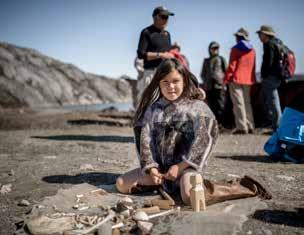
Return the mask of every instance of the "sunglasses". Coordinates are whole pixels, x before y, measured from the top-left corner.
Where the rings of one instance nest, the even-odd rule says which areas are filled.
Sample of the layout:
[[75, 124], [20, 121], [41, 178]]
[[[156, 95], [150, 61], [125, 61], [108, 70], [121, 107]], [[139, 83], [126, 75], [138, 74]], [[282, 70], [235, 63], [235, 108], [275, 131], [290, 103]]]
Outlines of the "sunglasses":
[[168, 20], [169, 16], [167, 15], [159, 15], [160, 18], [164, 20]]

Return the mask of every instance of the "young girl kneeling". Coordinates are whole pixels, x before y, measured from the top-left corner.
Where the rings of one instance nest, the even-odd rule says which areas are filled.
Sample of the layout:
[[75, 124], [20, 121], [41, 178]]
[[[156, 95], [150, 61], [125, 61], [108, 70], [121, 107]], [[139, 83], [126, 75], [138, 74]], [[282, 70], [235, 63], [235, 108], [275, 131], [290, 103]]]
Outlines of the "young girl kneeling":
[[[203, 100], [204, 95], [198, 86], [197, 78], [176, 59], [166, 59], [159, 66], [153, 79], [144, 92], [142, 98], [135, 115], [134, 130], [136, 147], [140, 163], [140, 168], [132, 170], [119, 177], [116, 182], [117, 190], [122, 193], [127, 193], [138, 192], [142, 186], [162, 186], [168, 193], [176, 193], [180, 189], [181, 198], [185, 204], [190, 204], [190, 176], [194, 173], [203, 173], [207, 164], [207, 160], [218, 136], [218, 127], [217, 122], [213, 114]], [[258, 195], [268, 199], [272, 197], [257, 181], [247, 176], [224, 184], [213, 183], [204, 179], [205, 196], [207, 205], [231, 199], [250, 197]]]
[[144, 92], [143, 96], [135, 115], [134, 129], [136, 146], [140, 163], [140, 168], [132, 170], [119, 177], [116, 184], [118, 191], [125, 193], [131, 193], [133, 189], [139, 186], [145, 186], [162, 185], [166, 191], [173, 193], [180, 187], [181, 197], [184, 203], [190, 204], [189, 193], [191, 188], [190, 181], [190, 175], [197, 171], [201, 172], [206, 166], [207, 160], [214, 145], [217, 137], [218, 131], [217, 122], [213, 114], [203, 100], [203, 94], [194, 75], [187, 69], [176, 59], [167, 59], [162, 62], [157, 71], [153, 79]]

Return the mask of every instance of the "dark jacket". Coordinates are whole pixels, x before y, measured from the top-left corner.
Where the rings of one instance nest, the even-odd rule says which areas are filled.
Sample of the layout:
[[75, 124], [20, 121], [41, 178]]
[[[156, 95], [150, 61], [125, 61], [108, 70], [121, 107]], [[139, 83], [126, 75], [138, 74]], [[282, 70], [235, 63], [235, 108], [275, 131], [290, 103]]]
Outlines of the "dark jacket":
[[262, 64], [261, 71], [261, 76], [264, 80], [270, 77], [277, 77], [279, 80], [280, 76], [279, 61], [280, 59], [278, 47], [277, 45], [282, 42], [280, 39], [273, 37], [268, 42], [263, 44], [263, 47], [264, 51]]
[[174, 102], [170, 102], [163, 98], [161, 98], [150, 106], [146, 111], [143, 118], [135, 124], [134, 128], [137, 151], [142, 171], [144, 172], [153, 167], [159, 168], [161, 172], [165, 173], [173, 165], [185, 161], [198, 171], [202, 171], [206, 166], [208, 158], [217, 138], [218, 132], [217, 122], [213, 114], [205, 103], [200, 100], [190, 100], [186, 98], [182, 98]]
[[216, 55], [212, 56], [211, 53], [211, 49], [212, 45], [217, 42], [211, 42], [209, 46], [209, 54], [210, 54], [209, 58], [205, 58], [203, 64], [201, 72], [201, 78], [203, 82], [203, 86], [205, 90], [218, 89], [222, 89], [224, 76], [227, 66], [225, 59], [221, 56], [220, 55]]
[[171, 39], [170, 34], [167, 30], [162, 31], [153, 25], [150, 26], [142, 30], [138, 44], [137, 55], [139, 59], [144, 59], [144, 68], [147, 69], [154, 69], [162, 62], [161, 58], [153, 60], [148, 61], [147, 58], [147, 52], [168, 52], [171, 48]]

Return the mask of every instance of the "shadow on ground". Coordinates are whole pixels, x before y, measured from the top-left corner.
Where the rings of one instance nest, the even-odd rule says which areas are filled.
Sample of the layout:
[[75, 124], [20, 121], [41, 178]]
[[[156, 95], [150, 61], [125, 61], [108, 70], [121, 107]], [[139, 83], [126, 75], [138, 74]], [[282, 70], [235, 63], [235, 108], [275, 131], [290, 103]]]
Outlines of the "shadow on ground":
[[131, 123], [127, 122], [128, 123], [123, 122], [120, 122], [116, 120], [94, 120], [86, 119], [82, 119], [80, 120], [68, 120], [67, 123], [71, 125], [99, 125], [116, 126], [122, 127], [125, 126], [130, 126]]
[[255, 219], [268, 223], [279, 224], [281, 224], [294, 227], [304, 227], [304, 208], [298, 208], [294, 211], [274, 210], [258, 210], [254, 213], [252, 217]]
[[42, 180], [48, 183], [65, 184], [77, 184], [86, 183], [91, 184], [95, 186], [102, 185], [113, 184], [117, 181], [116, 180], [120, 175], [121, 174], [101, 172], [91, 172], [89, 173], [83, 173], [75, 175], [55, 175], [43, 177]]
[[130, 136], [100, 136], [80, 135], [57, 135], [55, 136], [33, 136], [30, 138], [44, 139], [62, 141], [86, 141], [105, 142], [109, 142], [128, 143], [132, 143], [134, 142], [134, 138]]
[[270, 163], [274, 163], [278, 162], [279, 163], [285, 163], [283, 164], [287, 163], [283, 161], [275, 161], [271, 159], [266, 155], [241, 155], [227, 156], [223, 156], [219, 155], [214, 157], [216, 158], [230, 160], [244, 161], [249, 162], [255, 162]]

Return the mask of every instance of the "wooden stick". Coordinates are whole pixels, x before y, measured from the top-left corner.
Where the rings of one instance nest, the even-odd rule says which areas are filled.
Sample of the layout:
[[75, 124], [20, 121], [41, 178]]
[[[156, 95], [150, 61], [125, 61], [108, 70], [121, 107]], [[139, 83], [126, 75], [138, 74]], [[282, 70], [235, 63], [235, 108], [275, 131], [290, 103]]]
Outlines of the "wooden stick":
[[153, 206], [157, 206], [161, 209], [170, 209], [175, 205], [172, 205], [172, 202], [168, 200], [157, 199], [153, 199], [152, 201], [151, 199], [151, 202]]
[[170, 201], [172, 204], [173, 205], [175, 205], [175, 201], [173, 199], [163, 188], [159, 188], [159, 190], [162, 195], [165, 199]]
[[160, 210], [159, 206], [154, 206], [150, 207], [146, 207], [137, 209], [136, 211], [143, 211], [147, 213], [148, 214], [152, 214], [161, 212], [160, 211]]

